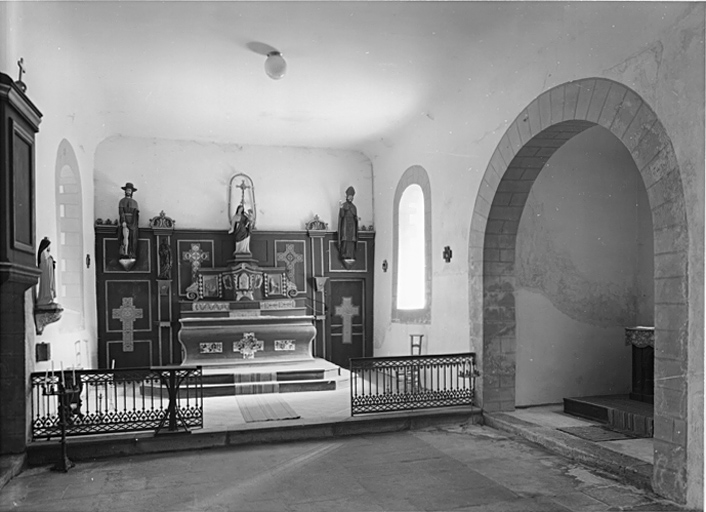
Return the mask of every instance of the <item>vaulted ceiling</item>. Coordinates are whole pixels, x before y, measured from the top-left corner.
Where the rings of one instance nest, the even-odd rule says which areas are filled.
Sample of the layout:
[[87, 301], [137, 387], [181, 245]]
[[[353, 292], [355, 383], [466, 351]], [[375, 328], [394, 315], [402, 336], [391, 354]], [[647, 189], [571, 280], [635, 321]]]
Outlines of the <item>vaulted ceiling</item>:
[[[126, 135], [230, 143], [346, 148], [355, 148], [391, 135], [415, 116], [432, 115], [436, 105], [465, 87], [469, 94], [480, 96], [495, 87], [491, 76], [501, 66], [517, 66], [508, 58], [514, 51], [539, 52], [557, 35], [557, 25], [567, 13], [584, 22], [567, 28], [567, 39], [585, 28], [589, 30], [600, 8], [582, 3], [500, 2], [328, 2], [266, 2], [100, 2], [27, 2], [21, 8], [21, 16], [31, 19], [32, 36], [49, 56], [71, 51], [74, 64], [66, 73], [79, 73], [86, 86], [102, 95], [99, 114], [110, 131]], [[265, 75], [263, 49], [270, 45], [283, 53], [289, 68], [283, 79], [274, 80]], [[507, 34], [529, 33], [522, 43], [505, 41]], [[625, 4], [609, 4], [611, 9], [626, 9]], [[601, 52], [600, 40], [590, 50]], [[574, 15], [583, 8], [585, 17]]]

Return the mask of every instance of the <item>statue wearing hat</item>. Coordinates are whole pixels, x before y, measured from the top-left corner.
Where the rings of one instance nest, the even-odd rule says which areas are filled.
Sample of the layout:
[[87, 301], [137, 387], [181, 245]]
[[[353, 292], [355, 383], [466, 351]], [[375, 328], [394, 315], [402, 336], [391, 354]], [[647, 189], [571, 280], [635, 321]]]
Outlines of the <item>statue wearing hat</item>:
[[125, 191], [125, 196], [120, 201], [118, 207], [119, 212], [118, 225], [118, 233], [120, 260], [132, 260], [133, 264], [137, 256], [139, 209], [137, 201], [132, 198], [133, 193], [137, 190], [132, 183], [127, 182], [125, 186], [120, 188]]
[[338, 242], [339, 254], [341, 258], [346, 265], [352, 264], [355, 260], [358, 237], [358, 223], [357, 208], [353, 203], [353, 199], [355, 194], [355, 190], [351, 185], [346, 191], [346, 201], [342, 202], [339, 210], [338, 233]]

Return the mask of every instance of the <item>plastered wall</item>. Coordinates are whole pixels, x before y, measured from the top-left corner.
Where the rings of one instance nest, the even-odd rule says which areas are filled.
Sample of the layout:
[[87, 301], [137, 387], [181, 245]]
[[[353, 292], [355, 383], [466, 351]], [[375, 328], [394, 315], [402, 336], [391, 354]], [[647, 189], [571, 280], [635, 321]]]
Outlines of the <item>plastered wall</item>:
[[[494, 151], [508, 127], [536, 97], [555, 86], [586, 77], [604, 77], [623, 83], [645, 99], [664, 125], [676, 153], [684, 189], [690, 244], [688, 252], [689, 283], [687, 345], [690, 353], [681, 376], [689, 383], [686, 399], [690, 413], [687, 431], [689, 441], [688, 484], [682, 493], [681, 484], [661, 482], [660, 486], [700, 507], [703, 499], [703, 358], [704, 104], [704, 5], [700, 3], [626, 3], [604, 11], [605, 4], [584, 2], [546, 5], [536, 10], [525, 4], [516, 6], [517, 29], [484, 33], [482, 38], [469, 37], [467, 66], [460, 65], [457, 74], [447, 76], [447, 100], [430, 106], [392, 136], [365, 149], [373, 162], [375, 203], [389, 208], [399, 178], [410, 165], [421, 165], [429, 174], [434, 210], [432, 214], [432, 315], [430, 324], [408, 325], [391, 322], [391, 269], [384, 273], [379, 264], [392, 255], [392, 216], [383, 215], [384, 208], [377, 208], [375, 319], [375, 345], [380, 354], [408, 354], [410, 331], [427, 333], [425, 353], [474, 351], [479, 354], [483, 351], [482, 293], [469, 294], [469, 289], [483, 290], [475, 280], [482, 279], [482, 252], [469, 251], [469, 227], [481, 180]], [[443, 262], [441, 252], [447, 244], [455, 253], [451, 264]]]
[[369, 159], [359, 152], [304, 148], [226, 145], [195, 142], [113, 136], [101, 142], [96, 151], [95, 162], [95, 218], [116, 220], [118, 202], [124, 194], [121, 188], [129, 180], [137, 189], [134, 195], [140, 206], [140, 224], [145, 225], [162, 210], [175, 220], [177, 228], [216, 229], [229, 229], [228, 205], [230, 177], [245, 172], [253, 181], [257, 211], [256, 229], [283, 230], [301, 230], [317, 214], [332, 230], [336, 229], [339, 204], [345, 197], [345, 190], [352, 185], [356, 190], [355, 202], [361, 222], [366, 226], [373, 224], [372, 170]]
[[625, 345], [624, 327], [639, 325], [653, 325], [654, 297], [653, 247], [651, 214], [645, 187], [629, 152], [611, 133], [597, 126], [582, 133], [562, 146], [548, 161], [531, 190], [518, 229], [516, 252], [517, 289], [516, 300], [517, 319], [516, 402], [518, 406], [561, 402], [566, 397], [629, 393], [631, 381], [631, 348]]

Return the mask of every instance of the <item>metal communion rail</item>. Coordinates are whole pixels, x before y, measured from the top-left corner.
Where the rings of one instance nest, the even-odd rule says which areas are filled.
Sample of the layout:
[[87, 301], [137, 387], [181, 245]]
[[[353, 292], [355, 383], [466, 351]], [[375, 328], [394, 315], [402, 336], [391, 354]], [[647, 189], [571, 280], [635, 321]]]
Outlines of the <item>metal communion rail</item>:
[[77, 370], [65, 370], [61, 372], [31, 373], [31, 392], [32, 436], [34, 440], [61, 436], [63, 415], [66, 436], [74, 436], [151, 430], [173, 432], [203, 427], [203, 391], [201, 367], [156, 367], [148, 369]]
[[475, 394], [475, 380], [478, 375], [475, 352], [461, 354], [387, 357], [350, 358], [350, 371], [351, 415], [370, 413], [466, 405], [472, 405]]

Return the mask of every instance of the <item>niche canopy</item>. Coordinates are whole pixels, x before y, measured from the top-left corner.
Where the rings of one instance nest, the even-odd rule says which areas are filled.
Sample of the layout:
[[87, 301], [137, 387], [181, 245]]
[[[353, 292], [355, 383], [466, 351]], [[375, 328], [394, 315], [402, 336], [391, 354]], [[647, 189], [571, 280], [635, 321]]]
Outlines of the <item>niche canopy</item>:
[[251, 226], [255, 229], [257, 212], [255, 200], [254, 185], [252, 179], [247, 175], [243, 173], [234, 174], [230, 179], [228, 189], [228, 219], [229, 225], [231, 225], [233, 216], [238, 206], [242, 204], [246, 212], [251, 211]]

